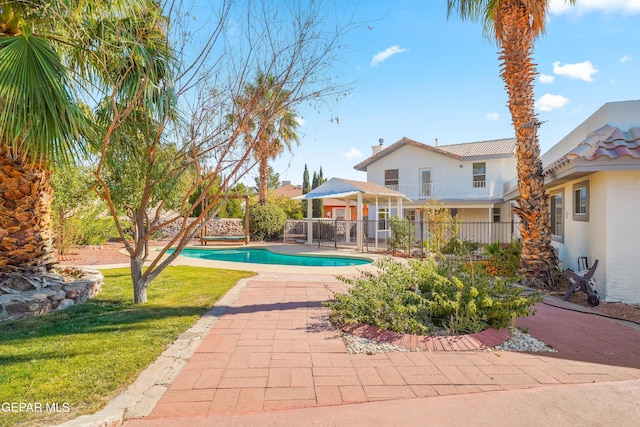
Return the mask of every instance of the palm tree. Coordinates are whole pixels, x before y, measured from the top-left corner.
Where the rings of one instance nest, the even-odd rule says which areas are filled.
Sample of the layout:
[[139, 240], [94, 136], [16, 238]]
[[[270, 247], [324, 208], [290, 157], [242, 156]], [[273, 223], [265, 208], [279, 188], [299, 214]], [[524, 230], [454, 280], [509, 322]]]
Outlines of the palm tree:
[[[55, 262], [52, 247], [51, 207], [52, 191], [50, 183], [50, 172], [53, 164], [72, 164], [77, 157], [86, 153], [94, 137], [79, 101], [84, 93], [87, 100], [91, 84], [104, 84], [113, 89], [119, 68], [134, 68], [134, 61], [125, 62], [121, 45], [99, 42], [107, 37], [123, 37], [126, 30], [142, 31], [144, 19], [152, 11], [157, 10], [157, 5], [150, 0], [99, 2], [93, 3], [80, 0], [70, 0], [63, 2], [43, 2], [3, 1], [0, 5], [0, 270], [22, 274], [39, 274], [49, 269]], [[122, 67], [99, 65], [97, 59], [99, 51], [113, 50], [112, 58], [120, 57]], [[118, 17], [116, 22], [109, 22], [106, 17]], [[129, 58], [133, 57], [133, 49], [128, 52]]]
[[246, 125], [246, 131], [252, 135], [252, 141], [255, 145], [254, 154], [259, 166], [259, 177], [258, 200], [260, 204], [265, 204], [267, 199], [267, 192], [269, 173], [269, 160], [275, 159], [284, 149], [291, 150], [292, 142], [299, 143], [299, 139], [296, 130], [298, 125], [296, 113], [289, 106], [290, 91], [286, 90], [279, 85], [273, 75], [266, 76], [263, 72], [259, 72], [255, 84], [247, 84], [244, 88], [244, 93], [237, 103], [247, 118]]
[[[539, 287], [553, 286], [558, 283], [558, 258], [551, 244], [551, 233], [549, 217], [549, 198], [545, 192], [543, 172], [537, 130], [540, 125], [534, 110], [534, 80], [537, 72], [532, 59], [534, 40], [544, 32], [550, 2], [546, 0], [448, 0], [448, 16], [457, 11], [461, 18], [484, 23], [484, 35], [495, 39], [500, 50], [501, 76], [508, 92], [508, 103], [517, 140], [516, 156], [517, 160], [519, 198], [519, 206], [514, 208], [514, 212], [521, 218], [520, 229], [522, 237], [521, 273], [525, 276], [525, 283]], [[576, 0], [567, 0], [573, 5]]]

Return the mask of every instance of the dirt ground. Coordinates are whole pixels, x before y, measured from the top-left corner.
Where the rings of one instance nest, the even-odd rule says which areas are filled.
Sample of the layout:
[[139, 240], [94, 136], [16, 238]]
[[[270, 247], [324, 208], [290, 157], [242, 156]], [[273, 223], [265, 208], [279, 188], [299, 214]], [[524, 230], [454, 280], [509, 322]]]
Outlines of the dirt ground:
[[[124, 249], [124, 244], [120, 242], [109, 242], [99, 247], [94, 246], [88, 247], [79, 247], [70, 254], [66, 255], [60, 257], [60, 264], [65, 266], [70, 265], [91, 265], [96, 266], [110, 264], [126, 264], [130, 261], [128, 255], [120, 252]], [[597, 307], [591, 307], [587, 301], [587, 295], [583, 291], [575, 294], [571, 297], [570, 302], [580, 305], [591, 311], [608, 316], [640, 323], [640, 307], [631, 306], [623, 303], [609, 303], [601, 302]], [[564, 292], [556, 292], [551, 294], [562, 299]], [[164, 242], [153, 242], [150, 246], [158, 246]]]

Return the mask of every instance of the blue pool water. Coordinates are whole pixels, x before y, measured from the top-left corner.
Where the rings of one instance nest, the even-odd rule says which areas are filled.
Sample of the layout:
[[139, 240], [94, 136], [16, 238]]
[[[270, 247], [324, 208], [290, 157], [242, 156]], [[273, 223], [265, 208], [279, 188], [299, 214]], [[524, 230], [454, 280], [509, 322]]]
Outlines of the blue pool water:
[[181, 253], [182, 256], [211, 260], [251, 263], [299, 266], [330, 267], [362, 265], [371, 263], [371, 259], [350, 257], [322, 256], [299, 255], [276, 253], [266, 249], [258, 248], [216, 249], [208, 249], [186, 248]]

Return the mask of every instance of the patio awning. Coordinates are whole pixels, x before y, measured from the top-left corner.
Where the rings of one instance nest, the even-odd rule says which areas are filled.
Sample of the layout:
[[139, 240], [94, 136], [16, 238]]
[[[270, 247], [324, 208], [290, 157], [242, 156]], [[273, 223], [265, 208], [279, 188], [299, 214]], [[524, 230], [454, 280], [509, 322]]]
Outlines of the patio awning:
[[372, 204], [376, 202], [376, 198], [398, 198], [406, 200], [411, 200], [402, 193], [374, 183], [356, 181], [339, 178], [332, 178], [306, 194], [293, 198], [297, 200], [321, 199], [325, 198], [346, 199], [354, 199], [361, 193], [363, 202]]

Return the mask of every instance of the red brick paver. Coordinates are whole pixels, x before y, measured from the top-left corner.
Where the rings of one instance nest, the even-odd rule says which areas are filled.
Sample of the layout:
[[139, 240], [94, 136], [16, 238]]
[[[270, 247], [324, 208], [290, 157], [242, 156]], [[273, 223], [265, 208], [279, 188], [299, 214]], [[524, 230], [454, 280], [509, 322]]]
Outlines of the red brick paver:
[[[536, 316], [521, 320], [521, 324], [529, 328], [531, 334], [558, 348], [558, 353], [519, 353], [476, 350], [484, 345], [504, 338], [502, 331], [490, 331], [479, 336], [429, 340], [422, 337], [394, 337], [425, 351], [369, 355], [348, 353], [339, 332], [330, 325], [323, 302], [331, 298], [331, 290], [344, 289], [344, 285], [331, 278], [310, 282], [283, 275], [283, 280], [266, 280], [259, 276], [251, 280], [238, 299], [221, 317], [204, 339], [199, 348], [152, 412], [150, 418], [173, 416], [207, 416], [358, 403], [385, 400], [442, 396], [566, 384], [614, 381], [640, 378], [640, 332], [624, 326], [615, 325], [615, 334], [611, 333], [611, 323], [607, 320], [555, 308], [541, 304]], [[602, 341], [601, 345], [593, 342], [590, 333]], [[136, 419], [126, 424], [136, 426]]]

